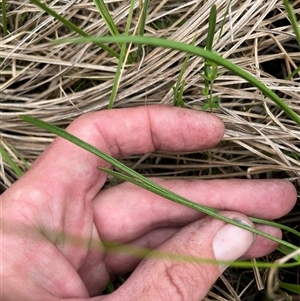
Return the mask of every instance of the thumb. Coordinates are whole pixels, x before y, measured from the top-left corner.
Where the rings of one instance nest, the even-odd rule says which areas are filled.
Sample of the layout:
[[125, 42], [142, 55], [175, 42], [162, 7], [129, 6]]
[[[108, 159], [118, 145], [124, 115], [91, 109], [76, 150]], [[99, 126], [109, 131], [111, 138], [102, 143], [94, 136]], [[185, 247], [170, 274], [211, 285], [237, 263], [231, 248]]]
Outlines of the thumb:
[[[173, 256], [159, 258], [151, 257], [151, 252], [149, 257], [143, 260], [126, 282], [117, 290], [109, 296], [109, 300], [117, 301], [121, 300], [140, 301], [145, 300], [166, 301], [173, 300], [187, 301], [200, 300], [205, 297], [211, 287], [216, 280], [225, 269], [225, 266], [191, 260], [196, 258], [209, 259], [223, 261], [234, 261], [243, 255], [251, 246], [256, 238], [251, 232], [209, 217], [207, 217], [190, 224], [182, 229], [172, 236], [157, 248], [157, 250], [171, 254], [182, 255], [181, 260]], [[245, 216], [239, 213], [227, 212], [223, 212], [222, 215], [241, 223], [247, 224], [253, 227], [253, 223]], [[182, 259], [184, 255], [186, 258]]]

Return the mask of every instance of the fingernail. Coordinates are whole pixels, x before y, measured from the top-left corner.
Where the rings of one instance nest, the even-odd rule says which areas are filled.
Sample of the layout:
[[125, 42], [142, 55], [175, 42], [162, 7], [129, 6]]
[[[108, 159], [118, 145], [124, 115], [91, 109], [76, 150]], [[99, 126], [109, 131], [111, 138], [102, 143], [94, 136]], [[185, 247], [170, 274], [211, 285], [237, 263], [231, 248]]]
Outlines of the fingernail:
[[[220, 261], [233, 261], [243, 256], [246, 251], [251, 247], [256, 237], [253, 233], [238, 227], [230, 224], [226, 224], [218, 231], [213, 241], [213, 249], [216, 259]], [[245, 221], [239, 218], [236, 218], [232, 220], [248, 226], [252, 227], [254, 226]], [[221, 273], [226, 269], [228, 265], [220, 265]]]

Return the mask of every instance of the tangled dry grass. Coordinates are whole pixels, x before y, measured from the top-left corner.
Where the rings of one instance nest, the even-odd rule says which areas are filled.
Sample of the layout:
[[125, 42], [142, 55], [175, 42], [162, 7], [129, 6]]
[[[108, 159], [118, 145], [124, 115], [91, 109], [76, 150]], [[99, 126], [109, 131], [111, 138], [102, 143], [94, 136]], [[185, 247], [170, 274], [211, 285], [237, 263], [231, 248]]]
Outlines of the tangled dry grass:
[[[118, 61], [94, 44], [52, 44], [57, 38], [75, 37], [76, 35], [56, 20], [39, 9], [28, 1], [7, 0], [8, 35], [1, 37], [0, 49], [1, 119], [1, 144], [23, 171], [27, 169], [25, 161], [30, 165], [52, 140], [52, 135], [24, 123], [18, 116], [24, 114], [37, 117], [63, 127], [84, 113], [107, 108]], [[300, 180], [300, 128], [272, 102], [245, 81], [220, 66], [219, 75], [213, 86], [214, 95], [220, 98], [220, 108], [213, 111], [226, 123], [226, 133], [222, 143], [209, 151], [192, 154], [176, 154], [164, 153], [148, 154], [142, 157], [133, 156], [125, 160], [127, 164], [145, 175], [164, 177], [200, 177], [204, 179], [221, 178], [287, 178], [299, 188]], [[204, 46], [207, 35], [209, 9], [214, 2], [217, 6], [217, 20], [214, 50], [257, 77], [267, 86], [272, 89], [296, 112], [300, 115], [300, 71], [291, 80], [284, 79], [300, 65], [300, 52], [281, 0], [232, 0], [227, 14], [228, 0], [204, 1], [152, 0], [148, 11], [145, 35], [168, 38], [189, 43], [196, 37], [196, 45]], [[173, 104], [173, 90], [186, 54], [171, 50], [144, 46], [142, 59], [125, 66], [114, 107], [127, 107], [156, 104]], [[100, 36], [110, 34], [92, 0], [54, 0], [43, 2], [92, 36]], [[198, 73], [203, 73], [204, 59], [191, 55], [184, 76], [185, 81], [184, 98], [187, 107], [200, 111], [206, 97], [201, 94], [205, 83]], [[105, 1], [120, 32], [124, 32], [130, 1]], [[17, 178], [10, 166], [2, 159], [0, 169], [2, 190], [10, 186]], [[137, 1], [130, 33], [135, 32], [140, 12]], [[286, 220], [292, 219], [294, 224], [299, 224], [300, 217], [293, 212]], [[292, 2], [296, 13], [300, 13], [300, 0]], [[118, 45], [111, 45], [118, 52]], [[134, 53], [136, 49], [133, 44], [131, 49]]]

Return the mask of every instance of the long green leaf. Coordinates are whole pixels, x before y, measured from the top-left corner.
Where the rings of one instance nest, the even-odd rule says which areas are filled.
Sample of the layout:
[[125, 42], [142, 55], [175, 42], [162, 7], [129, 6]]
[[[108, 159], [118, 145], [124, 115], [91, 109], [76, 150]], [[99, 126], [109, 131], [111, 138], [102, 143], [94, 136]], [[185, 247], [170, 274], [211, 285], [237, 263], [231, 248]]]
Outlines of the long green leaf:
[[[77, 33], [83, 37], [90, 38], [92, 37], [89, 34], [82, 30], [73, 23], [68, 20], [64, 18], [53, 10], [49, 8], [49, 7], [37, 0], [30, 0], [32, 3], [39, 7], [44, 11], [59, 21], [71, 30]], [[98, 46], [112, 55], [117, 58], [119, 58], [119, 54], [104, 44], [98, 41], [93, 42]]]
[[216, 21], [216, 14], [217, 16], [216, 9], [216, 4], [212, 5], [209, 16], [209, 21], [208, 34], [206, 42], [206, 46], [205, 49], [209, 51], [213, 50], [212, 49], [213, 41], [215, 33]]
[[134, 36], [119, 36], [117, 37], [96, 37], [88, 38], [68, 39], [64, 39], [56, 41], [58, 43], [63, 43], [70, 42], [75, 43], [98, 42], [109, 42], [128, 43], [130, 42], [138, 44], [144, 44], [163, 47], [181, 51], [196, 55], [202, 57], [226, 68], [242, 78], [243, 78], [256, 87], [267, 97], [268, 97], [280, 107], [282, 108], [285, 113], [299, 125], [300, 125], [300, 119], [299, 115], [292, 110], [286, 103], [271, 90], [251, 74], [234, 64], [228, 60], [223, 58], [215, 53], [206, 50], [200, 47], [194, 46], [186, 43], [178, 42], [161, 38], [146, 37]]
[[[223, 221], [257, 234], [295, 250], [298, 248], [290, 243], [261, 231], [240, 223], [231, 219], [218, 214], [217, 209], [207, 207], [191, 201], [157, 184], [141, 175], [107, 154], [98, 149], [92, 145], [84, 141], [60, 128], [38, 119], [33, 117], [23, 115], [19, 117], [27, 122], [37, 126], [57, 135], [69, 141], [82, 148], [99, 157], [112, 165], [119, 170], [124, 173], [126, 179], [133, 182], [135, 184], [139, 185], [140, 181], [142, 187], [172, 201], [193, 209]], [[110, 171], [110, 174], [118, 176], [118, 172]]]

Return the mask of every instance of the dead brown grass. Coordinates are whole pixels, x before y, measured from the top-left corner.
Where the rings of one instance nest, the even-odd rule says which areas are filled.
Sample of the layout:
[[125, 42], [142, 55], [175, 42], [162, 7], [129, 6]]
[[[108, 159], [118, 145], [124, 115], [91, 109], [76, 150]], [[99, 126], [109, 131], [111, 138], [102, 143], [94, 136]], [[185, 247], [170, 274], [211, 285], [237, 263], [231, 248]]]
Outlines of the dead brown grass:
[[[9, 35], [1, 38], [0, 48], [1, 66], [0, 84], [2, 145], [22, 170], [27, 169], [21, 157], [31, 164], [53, 139], [52, 135], [26, 124], [17, 117], [21, 114], [35, 116], [64, 127], [77, 117], [84, 113], [107, 108], [117, 64], [116, 59], [92, 44], [81, 44], [55, 45], [51, 41], [64, 37], [76, 36], [58, 22], [27, 1], [7, 0], [7, 15]], [[125, 161], [144, 175], [166, 177], [200, 177], [204, 179], [221, 178], [287, 178], [299, 188], [300, 180], [300, 128], [268, 99], [242, 79], [219, 67], [220, 75], [214, 85], [214, 92], [221, 100], [219, 109], [214, 111], [226, 124], [226, 133], [222, 143], [209, 151], [193, 154], [178, 154], [162, 153], [150, 154], [140, 157], [133, 156]], [[150, 2], [145, 35], [170, 38], [179, 41], [191, 42], [197, 36], [196, 44], [204, 46], [207, 33], [207, 20], [211, 4], [216, 2], [218, 14], [214, 50], [251, 73], [272, 89], [295, 111], [300, 115], [300, 72], [291, 80], [284, 80], [300, 63], [300, 52], [281, 0], [264, 1], [260, 0], [232, 0], [229, 13], [226, 18], [220, 39], [217, 41], [228, 2], [223, 0], [211, 1], [161, 1], [155, 0]], [[124, 66], [124, 70], [120, 84], [115, 107], [128, 107], [155, 104], [173, 104], [173, 87], [181, 69], [185, 54], [170, 50], [145, 46], [143, 58], [134, 64]], [[91, 35], [105, 35], [109, 32], [91, 0], [70, 0], [66, 1], [47, 1], [48, 5]], [[199, 74], [203, 72], [203, 58], [191, 56], [184, 76], [186, 84], [184, 94], [186, 106], [199, 111], [205, 99], [201, 92], [205, 84]], [[113, 17], [121, 32], [124, 30], [130, 1], [107, 1]], [[1, 160], [0, 174], [3, 187], [9, 187], [17, 178], [7, 163]], [[139, 15], [138, 2], [131, 31], [134, 32]], [[300, 13], [300, 0], [293, 2], [296, 13]], [[300, 224], [298, 215], [292, 225]], [[113, 49], [119, 51], [116, 44]]]

